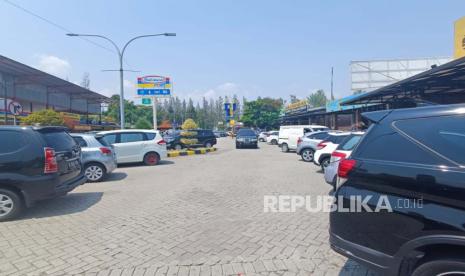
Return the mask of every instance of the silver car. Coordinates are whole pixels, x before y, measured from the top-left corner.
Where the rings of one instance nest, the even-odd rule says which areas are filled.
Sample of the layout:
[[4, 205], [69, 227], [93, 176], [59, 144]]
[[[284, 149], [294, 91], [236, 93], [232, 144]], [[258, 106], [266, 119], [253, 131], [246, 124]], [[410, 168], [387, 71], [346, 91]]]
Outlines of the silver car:
[[71, 134], [74, 140], [81, 146], [82, 158], [82, 162], [85, 174], [89, 182], [97, 182], [102, 180], [117, 167], [115, 151], [113, 150], [112, 146], [107, 144], [104, 139], [98, 137], [93, 134]]
[[316, 146], [328, 136], [330, 131], [316, 131], [318, 132], [313, 132], [307, 133], [302, 137], [298, 139], [296, 153], [301, 156], [302, 160], [306, 162], [312, 162], [314, 153], [316, 150]]

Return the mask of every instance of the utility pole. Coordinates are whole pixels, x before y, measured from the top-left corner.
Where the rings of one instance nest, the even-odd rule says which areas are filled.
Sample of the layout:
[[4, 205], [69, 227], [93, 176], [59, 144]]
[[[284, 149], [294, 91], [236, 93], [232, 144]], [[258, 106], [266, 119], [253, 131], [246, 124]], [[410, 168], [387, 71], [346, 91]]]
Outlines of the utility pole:
[[331, 99], [332, 101], [336, 99], [334, 99], [333, 88], [333, 79], [334, 75], [333, 72], [333, 67], [331, 67]]
[[157, 130], [157, 99], [154, 95], [154, 97], [152, 97], [153, 116], [153, 124], [154, 130]]

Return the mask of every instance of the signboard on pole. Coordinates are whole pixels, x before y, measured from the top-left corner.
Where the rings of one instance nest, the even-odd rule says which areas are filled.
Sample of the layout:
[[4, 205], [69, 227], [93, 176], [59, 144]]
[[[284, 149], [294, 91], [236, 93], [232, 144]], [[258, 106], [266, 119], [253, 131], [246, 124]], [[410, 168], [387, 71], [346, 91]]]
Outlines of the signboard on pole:
[[147, 96], [147, 95], [159, 97], [167, 96], [171, 96], [171, 89], [172, 85], [169, 77], [157, 76], [146, 76], [137, 78], [137, 94], [143, 96]]
[[151, 98], [142, 98], [142, 104], [145, 105], [152, 105], [152, 101]]

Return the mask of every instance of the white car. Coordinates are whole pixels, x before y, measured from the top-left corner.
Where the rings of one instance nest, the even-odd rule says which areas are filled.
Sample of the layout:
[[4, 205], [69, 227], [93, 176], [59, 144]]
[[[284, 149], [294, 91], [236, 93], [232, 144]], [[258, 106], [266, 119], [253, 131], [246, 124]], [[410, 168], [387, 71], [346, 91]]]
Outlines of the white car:
[[325, 131], [330, 129], [326, 126], [316, 125], [287, 125], [285, 126], [281, 126], [279, 131], [279, 135], [278, 144], [281, 148], [283, 152], [287, 152], [290, 150], [296, 150], [298, 145], [298, 140], [308, 132]]
[[313, 161], [316, 165], [321, 166], [323, 173], [330, 162], [331, 155], [336, 149], [341, 142], [351, 134], [351, 132], [339, 132], [337, 133], [331, 132], [328, 137], [326, 137], [324, 141], [320, 142], [317, 146], [314, 155]]
[[346, 138], [336, 149], [331, 155], [330, 162], [328, 166], [325, 169], [324, 173], [325, 181], [329, 184], [333, 186], [334, 190], [337, 188], [338, 179], [337, 178], [337, 173], [340, 161], [349, 158], [352, 152], [355, 147], [359, 142], [363, 136], [365, 132], [354, 132]]
[[278, 131], [271, 131], [270, 133], [269, 131], [267, 138], [266, 137], [266, 142], [269, 144], [276, 145], [278, 144], [279, 136], [278, 137], [279, 133]]
[[149, 130], [130, 129], [124, 130], [105, 131], [97, 133], [97, 135], [102, 136], [107, 143], [113, 145], [116, 154], [117, 164], [127, 163], [142, 162], [147, 165], [157, 165], [160, 160], [167, 157], [167, 148], [166, 143], [160, 133], [154, 130]]
[[268, 132], [260, 132], [258, 136], [258, 141], [261, 142], [265, 142], [268, 135]]

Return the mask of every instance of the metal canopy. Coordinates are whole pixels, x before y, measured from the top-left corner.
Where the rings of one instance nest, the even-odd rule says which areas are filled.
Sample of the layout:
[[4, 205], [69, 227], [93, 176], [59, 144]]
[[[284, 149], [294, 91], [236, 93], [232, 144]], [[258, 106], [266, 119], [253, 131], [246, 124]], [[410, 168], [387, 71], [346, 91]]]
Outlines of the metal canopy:
[[390, 103], [405, 100], [420, 102], [428, 102], [440, 104], [448, 104], [465, 102], [465, 57], [463, 57], [421, 73], [400, 81], [372, 91], [358, 95], [360, 96], [341, 102], [342, 105], [364, 104], [375, 103]]
[[95, 103], [111, 102], [110, 98], [77, 85], [31, 67], [0, 55], [0, 72], [13, 76], [16, 84], [37, 84], [42, 85], [53, 91], [53, 93], [61, 93], [70, 95], [74, 99], [81, 99], [91, 101]]

